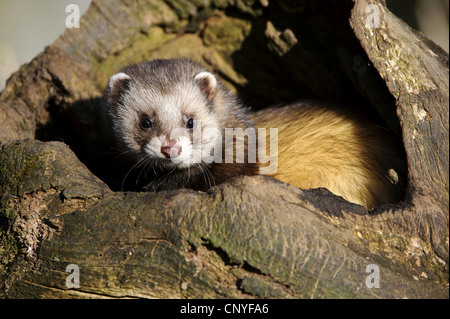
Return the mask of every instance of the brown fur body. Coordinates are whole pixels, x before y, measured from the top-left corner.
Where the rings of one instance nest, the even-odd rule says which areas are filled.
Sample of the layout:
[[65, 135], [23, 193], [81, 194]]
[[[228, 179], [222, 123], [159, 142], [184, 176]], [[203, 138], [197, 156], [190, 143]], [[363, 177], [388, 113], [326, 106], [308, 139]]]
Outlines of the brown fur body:
[[278, 170], [270, 176], [303, 189], [307, 189], [323, 187], [351, 202], [362, 205], [369, 209], [381, 204], [398, 202], [402, 195], [402, 188], [392, 175], [404, 176], [405, 167], [399, 147], [393, 143], [386, 130], [363, 118], [354, 116], [348, 111], [334, 107], [320, 105], [308, 102], [295, 104], [280, 108], [265, 109], [254, 114], [255, 127], [278, 128]]

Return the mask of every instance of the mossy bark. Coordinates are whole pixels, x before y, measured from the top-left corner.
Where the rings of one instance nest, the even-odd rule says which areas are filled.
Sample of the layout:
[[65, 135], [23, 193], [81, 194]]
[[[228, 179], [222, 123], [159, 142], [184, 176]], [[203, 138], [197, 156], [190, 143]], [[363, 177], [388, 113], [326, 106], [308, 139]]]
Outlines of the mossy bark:
[[[381, 1], [211, 1], [148, 1], [95, 1], [81, 20], [81, 28], [68, 30], [41, 54], [13, 74], [0, 96], [0, 288], [0, 296], [7, 298], [85, 298], [118, 297], [200, 298], [448, 298], [448, 56], [422, 35], [412, 30], [390, 13]], [[348, 101], [356, 105], [355, 111], [379, 115], [400, 138], [407, 154], [409, 176], [406, 197], [404, 202], [378, 207], [371, 213], [324, 190], [301, 190], [263, 176], [237, 178], [215, 187], [206, 193], [187, 190], [153, 193], [118, 191], [107, 160], [100, 110], [101, 97], [108, 78], [126, 64], [145, 59], [180, 56], [198, 60], [219, 74], [229, 88], [239, 93], [243, 100], [256, 108], [307, 97]], [[69, 289], [66, 284], [68, 264], [76, 264], [80, 270], [80, 287]], [[381, 24], [375, 28], [368, 28], [366, 7], [371, 3], [379, 7]], [[375, 264], [380, 270], [380, 288], [368, 288], [366, 266]]]

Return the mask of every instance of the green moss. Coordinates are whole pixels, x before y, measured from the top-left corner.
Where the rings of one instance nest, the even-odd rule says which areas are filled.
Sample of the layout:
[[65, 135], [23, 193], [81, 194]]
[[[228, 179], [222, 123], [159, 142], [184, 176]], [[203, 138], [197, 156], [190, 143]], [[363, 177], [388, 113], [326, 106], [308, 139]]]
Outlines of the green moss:
[[203, 40], [206, 45], [212, 47], [225, 56], [231, 56], [233, 52], [240, 50], [243, 43], [250, 33], [251, 29], [251, 25], [250, 21], [223, 15], [217, 18], [210, 20], [203, 33]]
[[13, 225], [17, 218], [17, 214], [13, 211], [8, 208], [7, 202], [3, 197], [0, 202], [0, 283], [4, 281], [6, 275], [7, 267], [14, 259], [19, 252], [22, 246], [21, 244], [20, 235], [16, 233], [11, 230], [11, 225]]
[[[384, 39], [391, 39], [388, 36], [384, 37], [382, 31], [375, 29], [375, 30], [372, 36], [372, 46], [377, 49], [372, 51], [376, 54], [376, 60], [380, 61], [383, 68], [378, 68], [381, 76], [388, 84], [391, 83], [390, 88], [391, 92], [395, 98], [399, 98], [400, 95], [405, 88], [408, 92], [420, 93], [435, 88], [435, 83], [429, 80], [430, 79], [417, 73], [417, 68], [411, 66], [417, 64], [417, 58], [411, 50], [406, 50], [398, 44]], [[401, 87], [397, 86], [401, 83]]]
[[122, 51], [117, 55], [111, 56], [101, 63], [95, 63], [96, 66], [93, 71], [95, 78], [100, 90], [103, 90], [110, 76], [129, 64], [149, 59], [153, 54], [153, 52], [168, 42], [176, 38], [176, 34], [165, 33], [163, 29], [159, 27], [153, 27], [149, 29], [147, 34], [142, 33], [138, 33], [133, 40], [131, 46]]
[[[13, 227], [18, 217], [18, 213], [11, 208], [11, 201], [17, 196], [21, 197], [25, 188], [25, 184], [29, 180], [40, 183], [38, 178], [34, 179], [29, 176], [41, 171], [39, 168], [42, 154], [36, 155], [22, 155], [21, 144], [15, 144], [6, 147], [0, 151], [0, 249], [0, 277], [6, 270], [7, 265], [11, 263], [24, 246], [24, 239], [19, 229]], [[25, 214], [24, 219], [26, 220], [30, 217]]]
[[0, 227], [0, 282], [7, 269], [7, 265], [13, 261], [15, 257], [19, 252], [21, 247], [19, 240], [15, 237], [13, 233], [3, 227]]
[[172, 7], [180, 18], [182, 19], [186, 19], [196, 14], [196, 8], [195, 4], [191, 3], [191, 1], [181, 0], [166, 0], [170, 7]]
[[233, 4], [233, 1], [231, 0], [212, 0], [212, 4], [216, 7], [221, 8], [225, 8]]
[[149, 56], [150, 59], [159, 57], [170, 58], [175, 58], [184, 57], [199, 61], [203, 60], [202, 59], [202, 54], [204, 51], [202, 48], [203, 45], [201, 41], [196, 35], [190, 34], [185, 35], [174, 40], [160, 48]]
[[[154, 17], [161, 18], [161, 13], [143, 14], [143, 31], [135, 35], [131, 41], [131, 45], [102, 61], [93, 61], [93, 76], [99, 90], [103, 91], [107, 84], [109, 77], [125, 66], [137, 62], [159, 58], [176, 58], [183, 57], [195, 60], [211, 66], [220, 74], [224, 75], [224, 81], [231, 90], [236, 85], [245, 85], [246, 79], [234, 70], [232, 58], [233, 53], [240, 50], [244, 41], [251, 31], [251, 24], [249, 20], [228, 16], [222, 12], [214, 12], [207, 7], [197, 15], [204, 14], [209, 17], [206, 26], [202, 31], [201, 36], [193, 33], [178, 34], [167, 32], [167, 28], [155, 25]], [[186, 25], [192, 27], [187, 20], [178, 20], [168, 16], [166, 20]], [[152, 27], [145, 28], [150, 20]]]
[[47, 154], [30, 155], [32, 154], [25, 155], [25, 159], [21, 157], [20, 151], [13, 149], [15, 145], [0, 151], [0, 193], [4, 196], [9, 193], [16, 196], [21, 196], [25, 185], [26, 181], [38, 182], [39, 184], [40, 181], [30, 179], [29, 176], [38, 171], [41, 166], [41, 157]]
[[14, 211], [7, 208], [9, 206], [5, 200], [4, 202], [0, 203], [0, 218], [4, 218], [5, 219], [11, 224], [17, 219], [17, 213]]

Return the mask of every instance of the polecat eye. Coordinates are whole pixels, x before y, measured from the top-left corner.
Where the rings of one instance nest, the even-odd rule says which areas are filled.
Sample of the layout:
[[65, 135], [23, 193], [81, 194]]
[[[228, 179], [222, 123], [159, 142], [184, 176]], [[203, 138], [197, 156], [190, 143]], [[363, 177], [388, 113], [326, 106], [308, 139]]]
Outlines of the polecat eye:
[[188, 122], [187, 120], [186, 128], [191, 129], [193, 129], [194, 125], [194, 120], [193, 118], [189, 118]]
[[151, 129], [153, 125], [151, 121], [147, 118], [146, 117], [142, 118], [142, 119], [140, 123], [140, 127], [145, 130], [147, 130]]

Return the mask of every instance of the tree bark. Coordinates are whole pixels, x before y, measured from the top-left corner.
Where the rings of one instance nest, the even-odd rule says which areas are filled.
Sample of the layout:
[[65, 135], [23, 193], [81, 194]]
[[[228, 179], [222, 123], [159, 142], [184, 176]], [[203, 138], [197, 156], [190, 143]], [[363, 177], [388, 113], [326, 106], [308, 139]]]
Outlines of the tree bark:
[[[176, 1], [118, 1], [94, 1], [82, 19], [80, 29], [67, 29], [52, 45], [12, 75], [0, 96], [0, 296], [7, 298], [100, 298], [104, 297], [211, 298], [448, 298], [449, 227], [448, 164], [448, 54], [390, 13], [383, 1], [372, 0], [338, 1]], [[257, 108], [307, 97], [348, 101], [357, 111], [377, 115], [397, 134], [405, 149], [408, 167], [407, 194], [403, 202], [381, 206], [370, 212], [323, 189], [302, 190], [264, 176], [240, 177], [214, 187], [207, 193], [183, 189], [175, 191], [151, 193], [121, 191], [111, 172], [99, 110], [103, 91], [109, 77], [126, 64], [143, 59], [180, 56], [196, 59], [212, 69], [249, 104]], [[68, 287], [66, 266], [76, 264], [80, 272], [80, 287]], [[368, 283], [373, 265], [379, 270], [380, 288], [372, 288]]]

